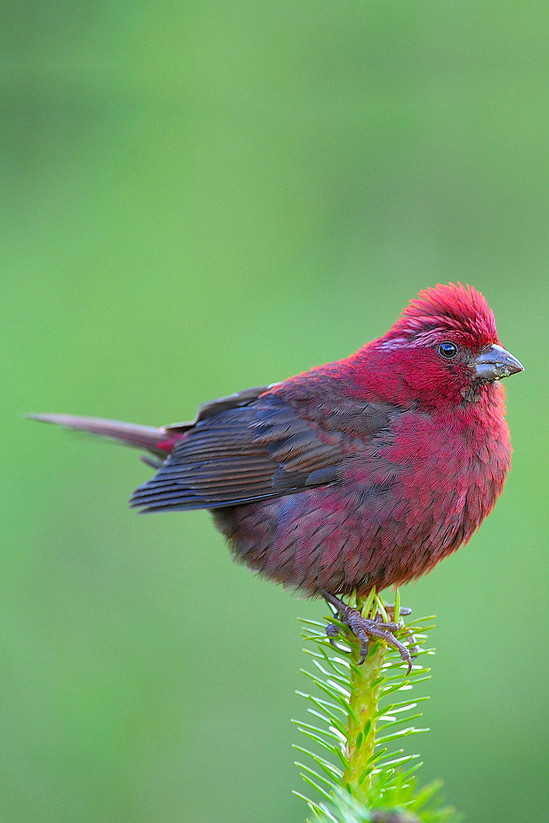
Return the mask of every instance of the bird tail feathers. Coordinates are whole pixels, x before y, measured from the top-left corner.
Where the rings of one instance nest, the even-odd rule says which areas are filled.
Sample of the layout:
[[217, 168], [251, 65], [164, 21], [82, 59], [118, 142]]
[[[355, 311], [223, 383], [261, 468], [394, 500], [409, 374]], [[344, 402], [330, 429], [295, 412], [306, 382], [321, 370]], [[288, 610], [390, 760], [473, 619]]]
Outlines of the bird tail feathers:
[[173, 445], [174, 438], [167, 433], [165, 429], [152, 427], [100, 418], [60, 414], [28, 414], [29, 418], [43, 422], [61, 425], [71, 429], [90, 433], [112, 439], [134, 447], [144, 449], [160, 457], [165, 458]]

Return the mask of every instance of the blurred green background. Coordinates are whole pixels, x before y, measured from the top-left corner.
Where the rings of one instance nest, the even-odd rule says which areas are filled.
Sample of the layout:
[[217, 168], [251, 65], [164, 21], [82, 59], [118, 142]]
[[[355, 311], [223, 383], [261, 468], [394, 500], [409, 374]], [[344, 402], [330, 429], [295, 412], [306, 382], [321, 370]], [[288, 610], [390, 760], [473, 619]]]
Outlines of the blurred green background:
[[425, 717], [433, 732], [417, 742], [425, 761], [421, 780], [444, 777], [447, 798], [476, 823], [545, 820], [547, 805], [547, 401], [546, 360], [549, 236], [549, 11], [546, 2], [388, 2], [353, 0], [134, 2], [4, 2], [1, 51], [2, 295], [3, 558], [0, 585], [0, 819], [9, 823], [82, 821], [299, 823], [306, 809], [289, 791], [299, 783], [290, 746], [297, 736], [289, 717], [305, 713], [293, 689], [303, 686], [299, 615], [320, 617], [324, 605], [300, 600], [234, 564], [205, 512], [139, 518], [125, 506], [130, 492], [151, 473], [132, 452], [31, 423], [21, 417], [27, 411], [68, 411], [156, 424], [191, 418], [200, 402], [347, 355], [385, 330], [417, 289], [458, 278], [483, 289], [496, 313], [500, 338], [528, 369], [507, 383], [515, 457], [503, 499], [470, 544], [401, 594], [417, 615], [437, 613], [435, 672]]

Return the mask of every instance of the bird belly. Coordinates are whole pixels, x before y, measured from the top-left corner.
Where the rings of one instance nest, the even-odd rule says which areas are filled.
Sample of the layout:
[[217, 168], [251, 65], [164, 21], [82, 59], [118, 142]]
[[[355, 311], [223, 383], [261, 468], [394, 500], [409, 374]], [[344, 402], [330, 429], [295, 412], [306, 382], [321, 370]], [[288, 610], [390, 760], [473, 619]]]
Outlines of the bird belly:
[[509, 465], [509, 447], [505, 431], [493, 439], [476, 435], [476, 441], [472, 442], [469, 428], [444, 438], [435, 438], [427, 425], [422, 427], [415, 422], [413, 439], [407, 436], [407, 451], [399, 447], [398, 437], [384, 449], [350, 462], [341, 482], [278, 498], [213, 511], [216, 525], [227, 538], [235, 557], [254, 570], [288, 586], [313, 594], [323, 588], [334, 593], [366, 592], [375, 584], [379, 589], [400, 584], [426, 573], [441, 559], [467, 541], [493, 506], [502, 488]]
[[404, 487], [400, 483], [399, 494], [395, 494], [396, 487], [381, 491], [377, 488], [366, 491], [353, 487], [324, 488], [259, 503], [213, 511], [216, 524], [228, 539], [236, 558], [254, 570], [288, 586], [312, 593], [325, 589], [334, 593], [368, 592], [374, 584], [379, 588], [402, 583], [425, 572], [443, 556], [456, 548], [468, 534], [460, 514], [453, 512], [438, 523], [433, 518], [433, 505], [426, 506], [419, 517], [416, 507], [403, 497]]

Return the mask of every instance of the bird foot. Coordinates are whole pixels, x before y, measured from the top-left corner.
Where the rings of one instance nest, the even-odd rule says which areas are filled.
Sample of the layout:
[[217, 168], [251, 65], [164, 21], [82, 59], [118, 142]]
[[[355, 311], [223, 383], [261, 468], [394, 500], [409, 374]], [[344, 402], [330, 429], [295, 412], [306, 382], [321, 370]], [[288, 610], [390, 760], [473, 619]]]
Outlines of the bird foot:
[[[403, 628], [405, 636], [409, 639], [408, 644], [411, 656], [413, 657], [421, 651], [421, 649], [412, 631], [409, 627], [404, 627], [402, 623], [399, 620], [399, 628]], [[400, 607], [399, 612], [400, 616], [407, 616], [412, 613], [412, 609], [408, 607]], [[395, 608], [394, 604], [385, 604], [385, 608], [388, 614], [394, 618]]]
[[[407, 674], [411, 673], [412, 663], [411, 651], [395, 637], [395, 632], [403, 628], [403, 622], [383, 622], [380, 613], [374, 618], [366, 618], [358, 610], [347, 605], [343, 601], [326, 591], [321, 591], [322, 596], [336, 609], [336, 614], [341, 622], [346, 625], [360, 642], [361, 657], [358, 664], [363, 664], [367, 657], [369, 644], [371, 638], [381, 639], [388, 645], [396, 649], [399, 653], [401, 658], [408, 666]], [[335, 624], [329, 624], [326, 629], [327, 634], [331, 639], [339, 634], [339, 627]], [[411, 614], [411, 609], [401, 609], [400, 614]], [[394, 605], [387, 609], [394, 617]], [[418, 650], [414, 644], [412, 653]], [[412, 634], [411, 638], [415, 645], [415, 639]]]

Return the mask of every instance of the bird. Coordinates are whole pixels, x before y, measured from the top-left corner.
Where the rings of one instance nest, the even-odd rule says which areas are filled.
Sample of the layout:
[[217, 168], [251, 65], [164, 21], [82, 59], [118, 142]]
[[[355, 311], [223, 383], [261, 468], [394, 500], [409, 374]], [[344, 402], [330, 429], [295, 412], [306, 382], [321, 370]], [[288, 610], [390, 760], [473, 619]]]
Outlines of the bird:
[[58, 414], [35, 414], [33, 418], [114, 439], [143, 450], [156, 473], [132, 494], [129, 505], [143, 512], [208, 509], [236, 559], [260, 574], [311, 597], [324, 597], [360, 641], [364, 660], [371, 637], [380, 637], [397, 648], [410, 669], [410, 651], [393, 635], [399, 626], [367, 617], [341, 599], [348, 596], [366, 597], [371, 590], [401, 585], [428, 572], [442, 559], [468, 541], [499, 498], [509, 469], [511, 450], [502, 379], [523, 370], [523, 366], [499, 341], [494, 316], [482, 292], [458, 282], [428, 287], [411, 300], [387, 332], [344, 359], [316, 367], [280, 382], [241, 391], [202, 405], [193, 421], [158, 428], [97, 418]]

